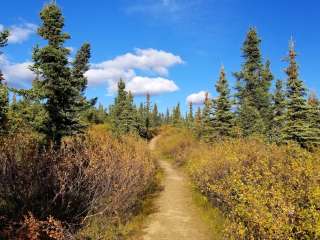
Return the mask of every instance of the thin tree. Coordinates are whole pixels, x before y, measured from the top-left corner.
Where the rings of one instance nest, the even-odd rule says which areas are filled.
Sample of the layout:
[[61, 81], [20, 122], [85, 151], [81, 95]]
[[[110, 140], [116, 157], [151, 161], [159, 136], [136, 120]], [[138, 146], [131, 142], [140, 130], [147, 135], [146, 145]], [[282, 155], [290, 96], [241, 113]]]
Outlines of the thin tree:
[[273, 103], [272, 108], [272, 117], [271, 124], [270, 139], [272, 142], [281, 143], [282, 139], [282, 132], [285, 126], [286, 103], [285, 93], [283, 89], [283, 84], [282, 80], [277, 80], [276, 83], [276, 87], [275, 92], [272, 98]]
[[231, 111], [232, 105], [230, 98], [230, 91], [224, 68], [223, 66], [220, 71], [220, 76], [218, 81], [216, 85], [216, 90], [219, 94], [219, 95], [213, 102], [214, 113], [213, 124], [214, 130], [217, 135], [221, 137], [230, 137], [233, 135], [233, 131], [234, 119], [233, 112]]
[[296, 59], [297, 54], [296, 53], [294, 43], [291, 39], [289, 47], [289, 53], [287, 59], [289, 65], [285, 71], [288, 77], [287, 84], [287, 106], [286, 121], [286, 125], [284, 129], [284, 141], [295, 141], [299, 143], [302, 147], [308, 147], [319, 144], [319, 137], [309, 120], [310, 109], [307, 103], [306, 96], [306, 89], [303, 82], [299, 77], [299, 68]]
[[204, 105], [201, 116], [202, 123], [201, 132], [201, 136], [205, 142], [212, 142], [215, 136], [214, 137], [213, 118], [213, 104], [212, 99], [209, 98], [209, 94], [207, 93], [206, 92], [205, 98]]

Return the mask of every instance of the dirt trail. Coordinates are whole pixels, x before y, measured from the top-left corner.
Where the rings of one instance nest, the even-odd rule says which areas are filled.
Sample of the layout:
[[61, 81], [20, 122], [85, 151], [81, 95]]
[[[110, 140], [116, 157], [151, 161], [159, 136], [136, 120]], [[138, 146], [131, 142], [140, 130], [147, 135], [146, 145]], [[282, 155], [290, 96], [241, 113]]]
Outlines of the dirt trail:
[[[191, 190], [186, 177], [178, 170], [174, 169], [170, 163], [160, 160], [160, 166], [164, 169], [165, 177], [163, 184], [164, 186], [164, 190], [156, 201], [157, 212], [151, 215], [149, 222], [145, 230], [144, 240], [210, 240], [214, 239], [207, 225], [201, 220], [198, 208], [193, 202]], [[150, 148], [154, 149], [156, 144], [157, 138], [150, 143]]]

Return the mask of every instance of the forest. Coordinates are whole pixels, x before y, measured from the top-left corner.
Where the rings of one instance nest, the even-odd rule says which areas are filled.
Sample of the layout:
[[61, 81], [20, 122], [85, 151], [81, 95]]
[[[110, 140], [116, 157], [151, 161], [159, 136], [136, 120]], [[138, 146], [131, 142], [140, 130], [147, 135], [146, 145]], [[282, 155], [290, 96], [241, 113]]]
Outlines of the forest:
[[[309, 91], [300, 77], [294, 40], [290, 39], [286, 59], [285, 80], [277, 79], [271, 71], [271, 62], [262, 57], [261, 46], [262, 42], [256, 28], [251, 26], [246, 34], [241, 51], [242, 60], [241, 69], [232, 73], [237, 85], [230, 87], [225, 67], [221, 66], [219, 77], [214, 85], [218, 96], [212, 97], [208, 91], [202, 107], [190, 102], [188, 111], [183, 113], [180, 103], [163, 113], [147, 92], [144, 103], [135, 104], [134, 95], [126, 89], [126, 82], [120, 78], [114, 103], [109, 106], [97, 105], [97, 98], [90, 99], [85, 96], [88, 83], [86, 73], [90, 69], [91, 43], [84, 43], [70, 62], [70, 50], [65, 45], [70, 35], [64, 31], [65, 20], [61, 8], [53, 2], [44, 6], [40, 13], [41, 24], [36, 32], [46, 44], [33, 47], [31, 70], [36, 76], [30, 89], [17, 89], [8, 85], [0, 68], [0, 239], [54, 240], [71, 239], [144, 239], [142, 229], [151, 212], [156, 198], [166, 187], [163, 183], [164, 175], [159, 159], [169, 162], [178, 171], [185, 173], [196, 191], [210, 208], [218, 210], [224, 220], [217, 223], [221, 229], [215, 239], [320, 239], [320, 101], [315, 93]], [[0, 54], [5, 52], [10, 31], [6, 30], [0, 32]], [[157, 137], [156, 148], [151, 150], [147, 144]]]

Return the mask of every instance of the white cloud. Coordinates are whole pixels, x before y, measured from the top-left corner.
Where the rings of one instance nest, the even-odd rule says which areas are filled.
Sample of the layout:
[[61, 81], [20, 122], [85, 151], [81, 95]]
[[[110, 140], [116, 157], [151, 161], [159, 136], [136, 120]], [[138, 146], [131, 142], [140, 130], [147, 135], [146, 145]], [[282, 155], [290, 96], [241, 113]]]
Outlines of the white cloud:
[[[115, 92], [117, 88], [117, 84], [120, 79], [122, 79], [129, 85], [134, 86], [134, 90], [133, 93], [138, 94], [143, 94], [142, 90], [137, 89], [137, 86], [144, 87], [141, 83], [142, 81], [146, 83], [146, 79], [148, 79], [148, 85], [150, 85], [150, 80], [152, 80], [152, 86], [156, 84], [159, 89], [159, 85], [163, 84], [163, 88], [162, 93], [167, 92], [172, 92], [172, 89], [178, 89], [176, 85], [170, 80], [161, 77], [168, 77], [169, 68], [175, 65], [184, 63], [180, 57], [168, 52], [154, 49], [136, 49], [134, 53], [127, 53], [110, 60], [97, 64], [93, 64], [90, 69], [86, 74], [90, 85], [96, 85], [107, 84], [108, 88], [108, 93], [111, 94]], [[153, 77], [148, 77], [137, 76], [136, 70], [153, 75]], [[173, 83], [176, 88], [171, 84], [170, 88], [168, 88], [169, 83]], [[157, 89], [154, 93], [155, 94], [161, 93]], [[137, 81], [131, 83], [133, 80]], [[138, 80], [139, 84], [136, 84]]]
[[18, 87], [21, 88], [25, 88], [29, 87], [31, 82], [34, 78], [34, 74], [29, 68], [29, 67], [32, 63], [27, 61], [22, 63], [13, 63], [8, 60], [4, 55], [0, 55], [0, 69], [2, 70], [5, 79], [9, 85], [10, 86]]
[[156, 78], [142, 77], [137, 76], [128, 82], [126, 89], [132, 92], [132, 94], [137, 95], [146, 95], [144, 94], [148, 93], [151, 95], [156, 95], [164, 93], [173, 92], [177, 91], [179, 89], [177, 85], [171, 80], [165, 79], [160, 77]]
[[[207, 91], [201, 91], [197, 93], [194, 93], [188, 96], [186, 100], [188, 103], [199, 104], [199, 105], [204, 103]], [[210, 98], [210, 93], [209, 96]]]
[[[37, 26], [37, 25], [30, 23], [23, 23], [25, 24], [17, 25], [13, 25], [9, 27], [8, 28], [10, 32], [9, 38], [8, 39], [8, 43], [21, 43], [27, 40], [30, 36], [36, 32]], [[2, 31], [5, 29], [4, 25], [1, 25], [0, 23], [0, 31]]]
[[[179, 89], [177, 85], [171, 80], [167, 79], [169, 68], [175, 65], [184, 63], [180, 57], [167, 52], [153, 49], [138, 49], [133, 53], [129, 53], [98, 64], [93, 64], [91, 68], [86, 74], [90, 85], [107, 86], [108, 94], [116, 93], [118, 80], [123, 79], [126, 83], [128, 91], [129, 90], [135, 95], [142, 95], [148, 93], [152, 95], [173, 92]], [[30, 84], [34, 78], [34, 73], [28, 68], [32, 63], [28, 61], [20, 63], [15, 63], [8, 60], [4, 55], [0, 55], [0, 69], [3, 71], [5, 78], [9, 85], [22, 88], [30, 87]], [[146, 73], [146, 76], [141, 76], [142, 73]], [[137, 70], [141, 74], [136, 74]]]

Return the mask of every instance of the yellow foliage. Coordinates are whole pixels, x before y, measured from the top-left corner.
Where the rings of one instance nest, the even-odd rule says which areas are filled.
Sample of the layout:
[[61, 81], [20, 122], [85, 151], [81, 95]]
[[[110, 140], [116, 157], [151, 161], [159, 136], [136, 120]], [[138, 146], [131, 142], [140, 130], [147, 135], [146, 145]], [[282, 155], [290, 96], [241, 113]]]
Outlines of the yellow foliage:
[[289, 145], [277, 146], [273, 144], [268, 144], [258, 138], [223, 140], [210, 145], [198, 142], [185, 130], [172, 130], [166, 131], [159, 142], [159, 151], [166, 156], [175, 160], [179, 163], [184, 163], [191, 177], [200, 190], [210, 201], [213, 205], [220, 208], [225, 215], [229, 219], [225, 235], [227, 239], [320, 239], [320, 164], [319, 153], [311, 153], [295, 145]]

